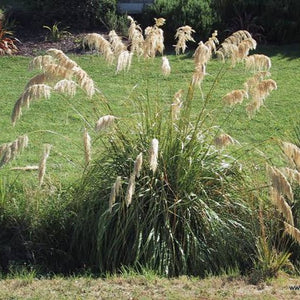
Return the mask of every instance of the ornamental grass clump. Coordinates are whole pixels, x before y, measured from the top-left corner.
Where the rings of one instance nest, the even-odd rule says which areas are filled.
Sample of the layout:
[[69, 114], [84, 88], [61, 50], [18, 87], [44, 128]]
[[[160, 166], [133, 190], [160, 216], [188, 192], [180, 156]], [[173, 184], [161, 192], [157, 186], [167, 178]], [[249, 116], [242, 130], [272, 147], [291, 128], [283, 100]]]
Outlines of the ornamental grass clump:
[[[122, 266], [138, 268], [145, 267], [153, 269], [162, 274], [170, 276], [185, 274], [202, 276], [208, 272], [219, 273], [224, 269], [235, 266], [243, 268], [249, 263], [244, 253], [251, 253], [255, 238], [252, 229], [252, 209], [247, 201], [249, 195], [248, 184], [240, 165], [234, 157], [229, 154], [223, 144], [220, 150], [213, 145], [217, 134], [204, 126], [202, 112], [195, 120], [191, 118], [191, 106], [194, 99], [194, 88], [191, 84], [185, 97], [182, 90], [177, 91], [172, 102], [165, 107], [161, 103], [151, 106], [149, 100], [139, 96], [133, 108], [132, 117], [120, 120], [114, 127], [114, 131], [101, 131], [99, 137], [104, 144], [98, 159], [94, 159], [87, 169], [75, 193], [78, 210], [72, 242], [73, 255], [89, 266], [94, 266], [98, 272], [118, 272]], [[105, 123], [102, 117], [99, 121], [99, 128]], [[106, 115], [105, 120], [109, 120], [112, 115]], [[228, 135], [227, 141], [234, 141]]]

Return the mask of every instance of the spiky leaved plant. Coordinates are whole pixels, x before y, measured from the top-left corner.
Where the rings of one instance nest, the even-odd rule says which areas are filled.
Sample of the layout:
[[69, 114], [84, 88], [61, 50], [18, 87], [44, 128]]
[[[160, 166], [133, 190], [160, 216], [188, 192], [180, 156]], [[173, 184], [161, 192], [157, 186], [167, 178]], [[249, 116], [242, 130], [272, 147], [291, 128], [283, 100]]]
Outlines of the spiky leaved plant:
[[[99, 159], [91, 164], [76, 191], [78, 215], [76, 219], [72, 250], [81, 265], [92, 267], [103, 273], [119, 271], [122, 266], [150, 268], [169, 276], [184, 274], [203, 275], [207, 272], [218, 273], [227, 268], [236, 267], [243, 269], [249, 262], [247, 253], [252, 253], [255, 243], [252, 228], [252, 213], [247, 199], [252, 193], [247, 192], [245, 179], [237, 161], [224, 150], [217, 149], [213, 144], [217, 134], [204, 125], [204, 108], [195, 119], [191, 117], [191, 105], [195, 86], [191, 83], [186, 96], [176, 111], [176, 119], [174, 115], [174, 103], [167, 108], [158, 103], [154, 104], [149, 99], [136, 101], [134, 106], [136, 110], [131, 121], [118, 120], [111, 131], [99, 132], [104, 148]], [[177, 100], [181, 92], [175, 94]]]

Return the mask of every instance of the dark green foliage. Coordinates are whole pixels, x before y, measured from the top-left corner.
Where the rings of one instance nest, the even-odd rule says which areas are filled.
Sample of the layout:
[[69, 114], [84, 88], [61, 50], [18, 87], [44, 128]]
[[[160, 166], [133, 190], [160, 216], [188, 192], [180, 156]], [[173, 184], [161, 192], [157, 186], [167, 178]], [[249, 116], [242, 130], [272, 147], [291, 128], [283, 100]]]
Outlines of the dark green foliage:
[[61, 22], [63, 26], [70, 26], [71, 30], [93, 28], [97, 27], [100, 28], [103, 23], [115, 18], [117, 21], [119, 17], [117, 14], [116, 7], [117, 0], [72, 0], [74, 1], [56, 0], [49, 1], [43, 0], [21, 0], [18, 2], [13, 4], [9, 7], [12, 12], [12, 14], [18, 21], [19, 26], [22, 26], [26, 28], [39, 28], [46, 24], [53, 24], [56, 22]]
[[[146, 267], [168, 276], [186, 274], [203, 276], [207, 273], [219, 273], [230, 268], [238, 268], [244, 271], [249, 265], [248, 255], [254, 251], [253, 216], [248, 200], [250, 196], [245, 179], [236, 160], [232, 157], [218, 150], [211, 144], [214, 133], [209, 130], [204, 132], [200, 127], [201, 112], [198, 120], [191, 125], [189, 108], [192, 100], [192, 91], [190, 90], [179, 121], [172, 120], [168, 112], [157, 104], [152, 106], [139, 100], [136, 107], [141, 107], [135, 115], [137, 120], [124, 128], [118, 126], [108, 139], [103, 138], [105, 149], [101, 154], [101, 158], [90, 167], [75, 195], [78, 203], [78, 214], [73, 241], [73, 251], [81, 262], [95, 268], [102, 273], [119, 271], [122, 266], [137, 268]], [[132, 204], [127, 207], [125, 197], [129, 178], [133, 171], [134, 161], [139, 152], [143, 152], [144, 160], [141, 176], [137, 178]], [[158, 169], [154, 174], [150, 169], [148, 158], [150, 144], [153, 137], [159, 139], [159, 150]], [[122, 190], [110, 212], [108, 207], [111, 188], [118, 175], [122, 177]]]
[[153, 17], [162, 17], [166, 19], [166, 23], [163, 27], [168, 42], [173, 42], [175, 33], [177, 28], [183, 26], [188, 25], [192, 27], [196, 31], [196, 35], [197, 39], [205, 40], [210, 35], [212, 30], [214, 29], [212, 25], [214, 24], [215, 20], [215, 14], [211, 7], [211, 0], [205, 0], [201, 1], [193, 0], [170, 0], [172, 1], [164, 0], [157, 0], [154, 4], [149, 6], [144, 14], [142, 24], [147, 26], [154, 23]]
[[45, 197], [44, 192], [30, 192], [25, 185], [23, 187], [15, 182], [11, 182], [3, 176], [0, 180], [0, 226], [1, 230], [0, 235], [0, 272], [6, 273], [13, 267], [29, 265], [44, 273], [53, 272], [57, 272], [61, 273], [66, 272], [74, 266], [74, 262], [69, 254], [69, 249], [73, 216], [71, 206], [67, 196], [68, 192], [57, 191], [51, 196]]
[[300, 11], [300, 2], [297, 0], [266, 0], [262, 1], [258, 0], [214, 0], [214, 6], [220, 21], [219, 28], [227, 29], [232, 32], [241, 29], [247, 29], [256, 39], [265, 40], [271, 42], [278, 42], [283, 43], [300, 41], [300, 21], [299, 17]]

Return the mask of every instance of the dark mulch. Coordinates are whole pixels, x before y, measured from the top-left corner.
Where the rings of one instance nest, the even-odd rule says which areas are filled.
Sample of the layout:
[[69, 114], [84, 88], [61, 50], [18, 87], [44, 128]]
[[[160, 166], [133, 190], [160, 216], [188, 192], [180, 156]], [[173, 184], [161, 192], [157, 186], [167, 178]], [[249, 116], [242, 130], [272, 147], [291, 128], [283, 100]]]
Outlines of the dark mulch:
[[41, 34], [31, 35], [27, 33], [25, 34], [20, 34], [16, 35], [20, 42], [16, 42], [16, 46], [17, 46], [19, 50], [16, 55], [27, 56], [34, 56], [41, 55], [45, 54], [45, 51], [51, 48], [55, 48], [61, 50], [65, 53], [73, 53], [80, 54], [84, 52], [82, 45], [82, 40], [86, 33], [74, 33], [67, 36], [63, 38], [57, 42], [53, 42], [46, 39], [45, 35]]

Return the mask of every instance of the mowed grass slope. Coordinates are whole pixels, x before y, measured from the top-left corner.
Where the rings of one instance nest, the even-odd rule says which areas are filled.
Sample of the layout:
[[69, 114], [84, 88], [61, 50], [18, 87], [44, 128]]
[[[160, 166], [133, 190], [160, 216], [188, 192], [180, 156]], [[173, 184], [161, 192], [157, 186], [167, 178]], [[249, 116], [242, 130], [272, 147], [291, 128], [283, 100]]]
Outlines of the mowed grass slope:
[[[37, 165], [42, 154], [43, 144], [48, 143], [53, 145], [48, 163], [47, 174], [47, 180], [63, 182], [79, 176], [84, 168], [84, 155], [82, 138], [84, 127], [88, 129], [93, 141], [97, 140], [97, 135], [94, 131], [94, 125], [98, 118], [109, 113], [119, 118], [118, 123], [127, 127], [135, 117], [136, 109], [132, 100], [144, 101], [148, 100], [160, 109], [167, 110], [172, 102], [173, 94], [180, 89], [184, 90], [186, 95], [192, 77], [194, 66], [191, 52], [184, 55], [176, 56], [171, 53], [168, 57], [172, 70], [171, 75], [165, 79], [161, 73], [161, 57], [147, 60], [134, 57], [131, 68], [128, 72], [115, 73], [115, 66], [109, 66], [100, 55], [91, 55], [69, 56], [83, 68], [95, 82], [101, 93], [90, 99], [79, 88], [76, 95], [73, 99], [52, 92], [51, 99], [35, 101], [28, 108], [23, 108], [23, 114], [14, 128], [11, 123], [10, 118], [14, 104], [23, 91], [26, 84], [38, 71], [28, 71], [28, 64], [32, 58], [18, 57], [0, 57], [1, 70], [0, 83], [0, 144], [12, 141], [20, 135], [29, 134], [30, 146], [13, 162], [1, 169], [1, 173], [24, 178], [23, 174], [12, 173], [9, 169], [14, 166]], [[272, 92], [265, 102], [265, 106], [250, 121], [244, 109], [249, 100], [233, 108], [225, 107], [221, 100], [225, 94], [235, 89], [242, 89], [244, 81], [252, 75], [240, 64], [232, 69], [229, 63], [225, 65], [214, 59], [209, 62], [207, 68], [207, 75], [202, 84], [202, 92], [197, 88], [194, 97], [193, 111], [195, 115], [201, 110], [205, 98], [209, 95], [207, 121], [209, 126], [220, 125], [224, 131], [242, 143], [250, 143], [267, 152], [271, 156], [275, 153], [273, 149], [274, 143], [264, 144], [273, 137], [287, 139], [291, 138], [295, 124], [299, 121], [300, 109], [300, 100], [298, 82], [300, 75], [300, 60], [299, 45], [276, 47], [259, 47], [255, 52], [270, 56], [272, 61], [271, 78], [277, 82], [278, 90]], [[36, 182], [37, 173], [29, 173], [25, 178]], [[103, 94], [113, 112], [108, 111], [103, 104]], [[95, 143], [93, 149], [93, 156], [96, 157], [99, 151]]]

